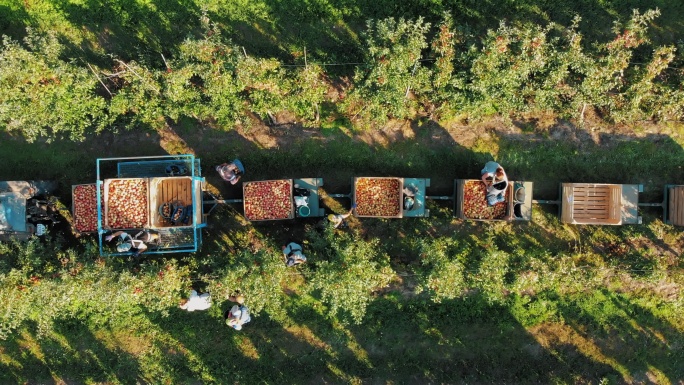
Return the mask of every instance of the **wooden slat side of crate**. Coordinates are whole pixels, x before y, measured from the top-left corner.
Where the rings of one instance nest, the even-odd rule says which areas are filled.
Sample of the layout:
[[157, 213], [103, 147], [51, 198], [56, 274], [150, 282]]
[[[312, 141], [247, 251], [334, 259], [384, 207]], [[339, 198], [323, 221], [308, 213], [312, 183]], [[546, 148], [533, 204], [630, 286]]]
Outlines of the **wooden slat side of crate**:
[[680, 226], [684, 226], [684, 186], [675, 186], [671, 188], [670, 187], [669, 192], [668, 213], [671, 224]]
[[562, 201], [561, 206], [561, 221], [564, 223], [573, 223], [573, 188], [572, 184], [565, 183], [561, 185], [562, 196], [561, 197]]
[[464, 186], [465, 180], [459, 179], [455, 181], [455, 185], [456, 197], [459, 199], [454, 199], [455, 213], [456, 218], [465, 219], [463, 213], [463, 201], [462, 197], [464, 196]]

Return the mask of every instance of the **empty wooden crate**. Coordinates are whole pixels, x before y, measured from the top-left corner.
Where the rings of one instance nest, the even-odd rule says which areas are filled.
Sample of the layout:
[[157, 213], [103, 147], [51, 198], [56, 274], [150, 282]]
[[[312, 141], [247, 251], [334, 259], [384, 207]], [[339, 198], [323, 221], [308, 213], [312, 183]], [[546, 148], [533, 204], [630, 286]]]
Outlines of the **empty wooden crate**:
[[670, 224], [680, 226], [684, 226], [684, 186], [680, 185], [667, 185], [665, 189], [665, 202], [666, 206], [665, 213], [665, 218], [664, 222]]
[[561, 188], [561, 221], [565, 223], [578, 224], [611, 225], [618, 225], [632, 223], [641, 223], [641, 219], [638, 215], [638, 194], [642, 189], [640, 185], [605, 184], [583, 183], [562, 183]]

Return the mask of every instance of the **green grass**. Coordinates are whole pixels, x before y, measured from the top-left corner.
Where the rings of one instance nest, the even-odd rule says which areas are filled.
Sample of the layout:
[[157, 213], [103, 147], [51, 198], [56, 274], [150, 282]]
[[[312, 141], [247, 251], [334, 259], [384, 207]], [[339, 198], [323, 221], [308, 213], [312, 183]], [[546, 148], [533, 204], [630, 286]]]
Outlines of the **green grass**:
[[[681, 258], [678, 253], [680, 231], [658, 220], [660, 212], [646, 213], [644, 225], [619, 227], [565, 226], [558, 222], [555, 208], [536, 206], [533, 222], [518, 224], [471, 223], [453, 220], [450, 204], [430, 201], [431, 218], [394, 220], [368, 219], [351, 224], [363, 239], [382, 239], [378, 250], [389, 255], [393, 269], [399, 273], [391, 287], [378, 293], [361, 325], [349, 325], [330, 315], [316, 292], [305, 293], [307, 275], [316, 270], [316, 258], [286, 285], [284, 315], [261, 313], [239, 334], [222, 325], [221, 314], [230, 304], [220, 299], [212, 310], [190, 314], [171, 307], [167, 318], [156, 312], [132, 311], [138, 315], [111, 319], [108, 323], [80, 316], [57, 320], [50, 334], [40, 337], [36, 325], [27, 323], [0, 344], [0, 382], [35, 382], [122, 383], [261, 382], [270, 383], [335, 382], [467, 382], [563, 383], [640, 380], [649, 376], [670, 383], [684, 377], [679, 364], [682, 360], [681, 297]], [[526, 134], [519, 137], [497, 138], [469, 149], [450, 142], [428, 143], [432, 135], [417, 132], [415, 138], [388, 145], [363, 142], [332, 129], [326, 136], [284, 142], [279, 149], [264, 149], [235, 133], [195, 132], [189, 129], [177, 132], [203, 162], [207, 178], [227, 196], [236, 193], [221, 184], [208, 166], [236, 155], [245, 161], [248, 181], [307, 175], [323, 177], [326, 190], [348, 193], [352, 175], [402, 175], [433, 178], [431, 191], [450, 195], [453, 178], [474, 176], [488, 156], [486, 149], [496, 150], [512, 177], [534, 180], [536, 195], [552, 198], [560, 181], [637, 182], [639, 174], [648, 176], [656, 200], [656, 183], [679, 179], [680, 170], [662, 165], [683, 163], [681, 146], [665, 137], [599, 145], [563, 143]], [[70, 185], [94, 180], [94, 157], [163, 153], [155, 134], [141, 139], [132, 133], [91, 138], [78, 145], [59, 141], [46, 145], [5, 138], [0, 144], [0, 151], [8, 157], [0, 172], [4, 179], [20, 179], [24, 176], [59, 180], [62, 199], [68, 205]], [[189, 266], [192, 278], [211, 284], [212, 276], [236, 265], [234, 252], [249, 247], [275, 248], [290, 238], [304, 238], [307, 222], [241, 225], [240, 208], [223, 207], [212, 215], [201, 253], [181, 257], [180, 264]], [[430, 292], [416, 294], [415, 287], [432, 268], [420, 265], [420, 251], [425, 238], [453, 237], [474, 251], [465, 255], [465, 283], [471, 289], [461, 297], [433, 303]], [[1, 273], [30, 262], [33, 274], [59, 270], [59, 261], [50, 256], [43, 265], [34, 259], [8, 259]], [[485, 272], [483, 247], [492, 243], [509, 261], [503, 268], [489, 261]], [[119, 273], [135, 273], [138, 263], [112, 259], [106, 264]], [[172, 257], [154, 257], [143, 263], [149, 273]], [[624, 154], [616, 159], [608, 154]]]

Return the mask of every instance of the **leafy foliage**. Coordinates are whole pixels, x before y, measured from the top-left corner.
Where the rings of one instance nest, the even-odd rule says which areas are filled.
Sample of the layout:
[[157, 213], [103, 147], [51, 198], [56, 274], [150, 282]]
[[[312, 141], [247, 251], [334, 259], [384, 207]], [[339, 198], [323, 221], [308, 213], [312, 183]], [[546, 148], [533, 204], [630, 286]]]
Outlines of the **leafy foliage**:
[[246, 297], [245, 304], [249, 307], [252, 314], [257, 315], [263, 311], [267, 312], [271, 318], [280, 319], [284, 316], [284, 305], [285, 295], [283, 289], [283, 285], [287, 277], [286, 267], [281, 258], [265, 251], [260, 251], [253, 253], [244, 250], [231, 257], [231, 265], [223, 271], [218, 271], [213, 277], [207, 277], [206, 281], [210, 283], [208, 289], [213, 295], [216, 301], [239, 293]]
[[357, 71], [354, 79], [356, 84], [344, 102], [350, 115], [357, 116], [365, 122], [383, 124], [390, 118], [408, 118], [415, 114], [415, 102], [408, 96], [412, 89], [414, 93], [426, 92], [429, 82], [429, 72], [421, 64], [421, 51], [428, 46], [426, 36], [431, 25], [420, 18], [414, 21], [389, 18], [376, 21], [370, 20], [367, 25], [366, 38], [368, 68], [361, 67]]
[[28, 28], [25, 42], [26, 47], [4, 36], [0, 50], [0, 121], [6, 132], [23, 134], [30, 142], [40, 137], [51, 139], [58, 137], [65, 137], [74, 140], [82, 140], [85, 134], [102, 130], [109, 122], [107, 115], [105, 99], [94, 93], [98, 82], [90, 72], [72, 62], [65, 62], [59, 58], [64, 48], [53, 34], [41, 35]]
[[319, 249], [316, 257], [324, 259], [316, 263], [316, 269], [312, 271], [309, 283], [309, 290], [319, 291], [322, 301], [329, 306], [329, 316], [348, 319], [357, 324], [361, 323], [375, 291], [387, 286], [394, 275], [389, 263], [389, 257], [378, 250], [379, 240], [365, 241], [347, 234], [337, 233], [329, 227], [322, 236], [310, 231], [310, 236], [319, 247], [326, 244], [325, 249]]
[[468, 287], [466, 279], [465, 260], [471, 251], [468, 245], [451, 238], [440, 238], [432, 240], [427, 240], [423, 241], [421, 253], [421, 262], [427, 269], [425, 277], [418, 289], [419, 291], [428, 290], [433, 300], [438, 303], [446, 299], [453, 299], [461, 297], [466, 291]]
[[12, 269], [0, 277], [0, 297], [6, 306], [0, 317], [0, 338], [5, 339], [17, 328], [28, 321], [36, 322], [40, 334], [46, 334], [50, 332], [55, 321], [67, 319], [87, 320], [98, 325], [106, 325], [121, 322], [141, 314], [152, 313], [167, 317], [169, 308], [176, 305], [188, 276], [188, 270], [171, 261], [161, 266], [156, 264], [142, 265], [138, 272], [118, 271], [101, 260], [92, 263], [87, 260], [94, 257], [87, 253], [76, 253], [73, 249], [66, 252], [57, 252], [55, 256], [60, 262], [61, 266], [47, 277], [45, 270], [39, 271], [19, 261], [19, 269]]

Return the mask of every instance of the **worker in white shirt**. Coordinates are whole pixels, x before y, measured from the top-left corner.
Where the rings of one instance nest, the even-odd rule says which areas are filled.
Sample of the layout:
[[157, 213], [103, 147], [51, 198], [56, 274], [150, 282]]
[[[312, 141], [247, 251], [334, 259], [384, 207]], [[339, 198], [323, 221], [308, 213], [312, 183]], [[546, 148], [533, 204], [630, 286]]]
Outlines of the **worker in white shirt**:
[[205, 310], [211, 307], [211, 298], [209, 293], [204, 293], [199, 296], [196, 290], [192, 290], [189, 298], [182, 300], [179, 307], [190, 312], [198, 310]]

